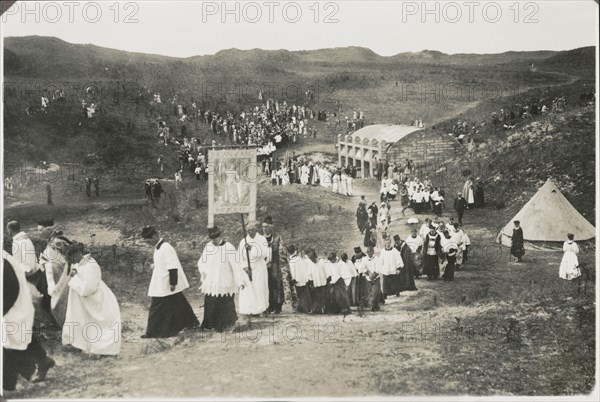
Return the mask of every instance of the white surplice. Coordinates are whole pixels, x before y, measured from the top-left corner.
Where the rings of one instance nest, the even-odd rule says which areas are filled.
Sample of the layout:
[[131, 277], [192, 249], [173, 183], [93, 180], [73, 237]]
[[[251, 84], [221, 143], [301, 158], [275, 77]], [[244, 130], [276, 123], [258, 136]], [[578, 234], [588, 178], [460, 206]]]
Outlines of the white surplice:
[[77, 269], [77, 273], [69, 281], [69, 292], [65, 323], [63, 327], [62, 342], [65, 346], [69, 344], [85, 352], [102, 355], [115, 355], [120, 352], [121, 342], [121, 318], [119, 304], [114, 294], [102, 280], [100, 265], [90, 256], [86, 254], [79, 264], [72, 265], [72, 269]]
[[[238, 249], [238, 259], [241, 263], [242, 268], [246, 268], [250, 265], [252, 279], [247, 281], [248, 285], [240, 291], [239, 302], [239, 313], [248, 315], [261, 314], [268, 308], [269, 302], [268, 276], [267, 263], [270, 259], [270, 254], [271, 250], [265, 237], [257, 233], [253, 239], [248, 234], [246, 238], [241, 240]], [[252, 247], [249, 252], [250, 258], [250, 264], [248, 264], [248, 254], [245, 248], [247, 243]]]

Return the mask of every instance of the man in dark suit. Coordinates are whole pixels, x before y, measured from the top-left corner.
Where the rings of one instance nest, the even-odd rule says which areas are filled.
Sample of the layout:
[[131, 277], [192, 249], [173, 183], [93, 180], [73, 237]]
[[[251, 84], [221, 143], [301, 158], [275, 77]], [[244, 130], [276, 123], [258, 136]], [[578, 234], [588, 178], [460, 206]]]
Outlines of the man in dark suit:
[[464, 212], [468, 207], [467, 205], [467, 201], [463, 198], [463, 196], [461, 192], [458, 193], [458, 198], [455, 199], [454, 204], [454, 208], [458, 216], [458, 221], [461, 226], [462, 226], [462, 219]]
[[520, 226], [520, 221], [516, 220], [515, 219], [514, 224], [511, 248], [511, 254], [517, 258], [517, 262], [523, 262], [522, 257], [525, 253], [524, 246], [524, 237], [522, 228]]

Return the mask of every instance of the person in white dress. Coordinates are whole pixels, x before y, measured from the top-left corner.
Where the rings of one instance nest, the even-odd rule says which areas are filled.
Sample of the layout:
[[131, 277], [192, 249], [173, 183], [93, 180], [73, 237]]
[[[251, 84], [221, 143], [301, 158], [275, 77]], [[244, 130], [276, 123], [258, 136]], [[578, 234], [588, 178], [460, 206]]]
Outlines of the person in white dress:
[[71, 266], [70, 273], [68, 300], [65, 322], [62, 333], [62, 345], [70, 345], [87, 353], [101, 355], [116, 355], [120, 352], [121, 344], [121, 317], [119, 304], [115, 295], [103, 281], [100, 267], [91, 255], [84, 253], [82, 244], [74, 244], [72, 257], [80, 262]]
[[337, 193], [339, 192], [339, 186], [340, 182], [339, 175], [337, 171], [332, 171], [334, 172], [330, 173], [332, 178], [332, 192]]
[[301, 179], [300, 177], [301, 184], [307, 185], [309, 182], [309, 174], [310, 170], [307, 162], [301, 168]]
[[239, 313], [246, 315], [259, 315], [267, 310], [269, 303], [268, 277], [267, 264], [270, 260], [270, 249], [267, 241], [265, 237], [257, 233], [257, 227], [258, 223], [252, 221], [248, 223], [247, 236], [240, 241], [238, 249], [238, 259], [248, 278], [248, 285], [240, 291], [239, 302]]
[[288, 171], [285, 165], [283, 165], [281, 169], [281, 175], [282, 185], [289, 185], [290, 183], [290, 178], [288, 172]]
[[471, 208], [473, 207], [475, 202], [474, 200], [473, 183], [473, 178], [468, 178], [463, 187], [463, 192], [462, 190], [463, 197], [466, 201], [470, 209]]
[[348, 173], [347, 176], [347, 195], [349, 196], [353, 196], [353, 182], [354, 180], [351, 173]]
[[571, 280], [579, 277], [581, 274], [579, 267], [578, 257], [579, 249], [578, 245], [574, 241], [574, 234], [568, 234], [568, 240], [564, 242], [563, 247], [564, 254], [560, 266], [559, 273], [559, 277], [566, 280]]
[[347, 196], [348, 195], [347, 176], [347, 175], [344, 168], [341, 170], [340, 179], [340, 187], [339, 191], [341, 195]]

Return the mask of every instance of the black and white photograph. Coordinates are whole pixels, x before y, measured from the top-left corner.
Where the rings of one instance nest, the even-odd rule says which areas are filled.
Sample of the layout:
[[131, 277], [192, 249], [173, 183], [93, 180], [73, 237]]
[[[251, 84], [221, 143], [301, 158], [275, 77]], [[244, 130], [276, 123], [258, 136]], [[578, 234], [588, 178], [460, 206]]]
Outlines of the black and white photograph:
[[599, 131], [597, 124], [599, 5], [597, 0], [406, 1], [402, 0], [190, 1], [0, 1], [2, 183], [2, 400], [23, 400], [515, 400], [598, 401], [597, 260]]

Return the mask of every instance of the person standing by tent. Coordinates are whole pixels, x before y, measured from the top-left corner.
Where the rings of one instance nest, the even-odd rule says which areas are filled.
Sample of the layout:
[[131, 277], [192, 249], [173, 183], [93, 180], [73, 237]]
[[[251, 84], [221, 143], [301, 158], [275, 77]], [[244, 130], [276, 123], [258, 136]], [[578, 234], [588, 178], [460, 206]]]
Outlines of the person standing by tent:
[[569, 233], [567, 236], [568, 240], [564, 242], [563, 247], [564, 254], [560, 264], [559, 275], [560, 279], [570, 280], [575, 279], [581, 276], [581, 272], [579, 268], [579, 264], [577, 254], [579, 253], [579, 249], [578, 245], [574, 241], [574, 234]]
[[514, 224], [513, 234], [511, 240], [512, 241], [511, 246], [511, 254], [517, 258], [517, 262], [523, 262], [521, 257], [525, 254], [524, 245], [524, 240], [523, 231], [520, 225], [520, 221], [516, 220], [515, 219]]
[[462, 193], [459, 192], [457, 197], [454, 202], [454, 208], [457, 214], [458, 218], [458, 222], [462, 227], [462, 219], [465, 211], [468, 207], [467, 202]]

